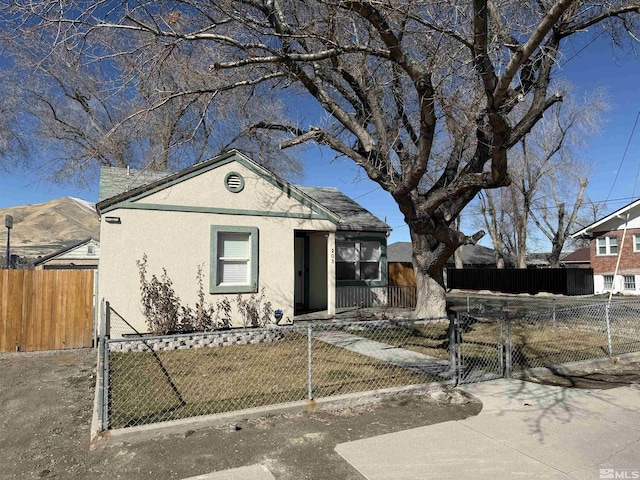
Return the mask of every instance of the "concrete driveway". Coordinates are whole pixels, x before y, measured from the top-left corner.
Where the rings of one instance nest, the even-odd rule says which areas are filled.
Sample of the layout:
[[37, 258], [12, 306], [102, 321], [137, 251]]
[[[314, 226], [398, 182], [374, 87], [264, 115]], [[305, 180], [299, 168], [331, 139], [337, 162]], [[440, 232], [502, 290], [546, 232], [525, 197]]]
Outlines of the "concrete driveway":
[[435, 479], [575, 478], [580, 479], [621, 478], [640, 478], [640, 384], [606, 390], [583, 390], [549, 386], [509, 379], [504, 379], [462, 387], [484, 403], [480, 415], [462, 420], [438, 424], [336, 445], [336, 451], [368, 480]]

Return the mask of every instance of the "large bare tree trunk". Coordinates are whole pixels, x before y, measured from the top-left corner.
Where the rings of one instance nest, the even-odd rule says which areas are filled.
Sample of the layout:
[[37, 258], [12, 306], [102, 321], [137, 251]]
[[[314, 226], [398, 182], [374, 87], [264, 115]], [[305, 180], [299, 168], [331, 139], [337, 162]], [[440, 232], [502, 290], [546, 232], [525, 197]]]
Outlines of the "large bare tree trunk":
[[443, 269], [447, 261], [457, 248], [454, 244], [448, 245], [438, 242], [432, 235], [411, 231], [411, 235], [413, 248], [412, 257], [416, 281], [417, 293], [416, 307], [413, 314], [413, 318], [437, 318], [446, 316], [446, 294], [443, 275]]
[[442, 274], [440, 276], [440, 281], [432, 277], [427, 273], [424, 272], [423, 268], [414, 262], [414, 270], [416, 278], [417, 296], [416, 307], [413, 313], [413, 318], [436, 318], [446, 316], [446, 294], [444, 286], [441, 282]]

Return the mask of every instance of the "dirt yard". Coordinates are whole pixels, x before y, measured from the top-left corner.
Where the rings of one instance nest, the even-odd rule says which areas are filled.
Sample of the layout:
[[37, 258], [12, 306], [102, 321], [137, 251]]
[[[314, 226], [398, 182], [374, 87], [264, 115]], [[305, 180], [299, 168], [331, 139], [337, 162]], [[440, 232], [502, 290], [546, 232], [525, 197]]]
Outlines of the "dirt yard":
[[354, 480], [364, 478], [333, 451], [338, 443], [476, 415], [482, 406], [454, 389], [446, 389], [437, 400], [431, 397], [405, 397], [377, 405], [333, 412], [306, 413], [264, 418], [255, 421], [239, 423], [240, 430], [229, 428], [212, 428], [179, 435], [168, 435], [131, 444], [112, 441], [95, 451], [89, 451], [89, 436], [95, 379], [95, 350], [70, 350], [54, 352], [0, 354], [0, 449], [2, 453], [0, 479], [31, 479], [46, 478], [69, 479], [179, 479], [256, 463], [266, 464], [277, 479], [339, 479]]

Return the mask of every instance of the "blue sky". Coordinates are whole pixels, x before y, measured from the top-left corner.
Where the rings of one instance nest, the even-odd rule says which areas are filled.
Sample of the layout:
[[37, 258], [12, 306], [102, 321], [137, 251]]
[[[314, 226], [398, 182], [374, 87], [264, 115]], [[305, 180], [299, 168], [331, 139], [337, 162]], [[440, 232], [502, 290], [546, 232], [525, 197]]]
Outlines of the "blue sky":
[[[587, 146], [580, 154], [584, 159], [593, 161], [596, 166], [593, 171], [587, 193], [591, 201], [602, 201], [609, 198], [605, 211], [610, 212], [630, 202], [631, 197], [640, 195], [640, 187], [636, 187], [638, 168], [640, 164], [640, 124], [632, 138], [631, 133], [640, 108], [640, 59], [628, 55], [615, 59], [607, 42], [599, 41], [563, 66], [563, 75], [580, 89], [608, 88], [611, 109], [607, 114], [600, 134], [590, 139]], [[311, 147], [303, 156], [305, 175], [300, 183], [306, 185], [337, 187], [394, 228], [388, 242], [409, 241], [408, 229], [404, 224], [402, 216], [389, 195], [368, 179], [364, 173], [350, 161], [343, 159], [334, 160], [334, 154], [330, 151]], [[64, 196], [72, 196], [95, 202], [97, 198], [97, 179], [88, 186], [80, 187], [69, 184], [54, 184], [41, 180], [38, 175], [15, 169], [10, 173], [0, 172], [0, 208], [32, 203], [38, 203]], [[621, 170], [618, 175], [625, 148], [631, 137], [630, 143]], [[573, 56], [570, 49], [566, 54], [566, 58]], [[473, 233], [470, 228], [465, 228], [467, 234]], [[536, 249], [546, 249], [544, 243]]]

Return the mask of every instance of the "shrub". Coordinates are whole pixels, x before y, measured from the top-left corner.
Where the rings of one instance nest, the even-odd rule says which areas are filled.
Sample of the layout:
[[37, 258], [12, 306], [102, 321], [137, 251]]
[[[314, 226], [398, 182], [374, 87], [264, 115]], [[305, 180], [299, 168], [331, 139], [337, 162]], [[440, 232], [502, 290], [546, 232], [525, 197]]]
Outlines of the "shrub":
[[[187, 305], [182, 305], [180, 299], [173, 289], [173, 284], [164, 267], [160, 279], [153, 274], [150, 280], [147, 279], [147, 255], [143, 254], [142, 260], [136, 261], [140, 277], [142, 310], [151, 333], [155, 335], [164, 335], [175, 332], [204, 331], [212, 331], [218, 329], [231, 328], [231, 303], [227, 297], [222, 298], [214, 304], [206, 301], [203, 266], [199, 264], [196, 277], [198, 288], [198, 300], [194, 308]], [[274, 312], [270, 302], [266, 300], [263, 288], [260, 295], [253, 294], [246, 299], [239, 293], [236, 299], [237, 308], [243, 320], [243, 326], [263, 327], [271, 322]]]
[[237, 295], [236, 301], [239, 313], [240, 313], [243, 319], [243, 327], [251, 326], [256, 327], [263, 327], [270, 323], [274, 312], [273, 311], [271, 303], [265, 299], [264, 287], [258, 297], [254, 292], [247, 300], [240, 294]]
[[143, 313], [150, 330], [153, 334], [162, 335], [179, 330], [182, 324], [180, 316], [181, 310], [180, 300], [173, 288], [172, 280], [168, 277], [166, 270], [163, 268], [160, 278], [153, 274], [150, 280], [147, 280], [147, 257], [145, 253], [141, 261], [136, 261], [139, 270], [141, 291], [141, 300]]

